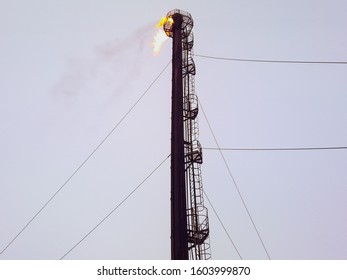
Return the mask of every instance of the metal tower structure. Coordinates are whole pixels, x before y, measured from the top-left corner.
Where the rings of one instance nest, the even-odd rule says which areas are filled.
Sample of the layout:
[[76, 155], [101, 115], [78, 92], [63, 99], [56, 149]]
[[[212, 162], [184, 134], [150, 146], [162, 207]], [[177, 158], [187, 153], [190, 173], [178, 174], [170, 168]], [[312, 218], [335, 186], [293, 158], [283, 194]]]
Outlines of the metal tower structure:
[[190, 14], [181, 10], [176, 9], [169, 12], [166, 16], [166, 22], [163, 26], [166, 35], [173, 39], [172, 74], [172, 117], [171, 146], [171, 259], [193, 259], [199, 260], [210, 259], [209, 232], [208, 212], [204, 204], [204, 200], [201, 173], [201, 165], [203, 161], [202, 154], [202, 149], [198, 139], [198, 124], [197, 117], [199, 110], [198, 103], [198, 99], [195, 93], [195, 76], [196, 72], [193, 57], [193, 49], [194, 39], [192, 30], [193, 26], [193, 20]]

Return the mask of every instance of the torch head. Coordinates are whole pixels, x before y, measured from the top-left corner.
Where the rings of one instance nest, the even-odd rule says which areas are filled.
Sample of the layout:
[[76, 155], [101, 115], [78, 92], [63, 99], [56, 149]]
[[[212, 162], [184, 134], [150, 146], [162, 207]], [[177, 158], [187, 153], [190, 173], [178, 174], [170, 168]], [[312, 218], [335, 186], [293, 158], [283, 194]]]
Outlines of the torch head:
[[163, 18], [166, 20], [163, 23], [163, 29], [168, 37], [172, 37], [172, 31], [174, 23], [174, 21], [172, 17], [171, 16]]

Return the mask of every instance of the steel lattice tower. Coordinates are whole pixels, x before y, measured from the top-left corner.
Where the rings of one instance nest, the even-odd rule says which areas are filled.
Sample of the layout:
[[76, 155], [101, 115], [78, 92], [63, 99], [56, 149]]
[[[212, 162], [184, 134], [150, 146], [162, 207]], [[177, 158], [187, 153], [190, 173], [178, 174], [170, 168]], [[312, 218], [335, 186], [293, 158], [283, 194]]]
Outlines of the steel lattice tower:
[[193, 49], [194, 39], [192, 30], [193, 26], [193, 20], [190, 14], [181, 10], [176, 9], [169, 12], [166, 16], [167, 20], [163, 27], [167, 36], [173, 38], [172, 73], [172, 121], [171, 144], [171, 259], [195, 259], [202, 260], [210, 258], [208, 211], [204, 204], [202, 181], [201, 175], [202, 153], [202, 149], [198, 139], [198, 124], [197, 117], [199, 110], [198, 103], [198, 99], [195, 93], [195, 65], [193, 59]]

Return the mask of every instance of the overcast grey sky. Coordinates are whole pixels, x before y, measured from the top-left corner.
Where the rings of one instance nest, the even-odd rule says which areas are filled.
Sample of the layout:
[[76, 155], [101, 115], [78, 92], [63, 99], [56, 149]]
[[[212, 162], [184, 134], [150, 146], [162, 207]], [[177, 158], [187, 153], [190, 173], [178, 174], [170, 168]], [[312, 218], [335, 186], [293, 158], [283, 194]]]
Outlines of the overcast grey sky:
[[[171, 40], [167, 41], [159, 56], [152, 56], [151, 41], [156, 31], [155, 23], [171, 9], [178, 8], [190, 12], [194, 20], [195, 54], [250, 59], [331, 61], [347, 61], [347, 1], [139, 1], [83, 0], [61, 1], [0, 1], [0, 95], [0, 153], [0, 252], [21, 229], [63, 184], [124, 115], [171, 59]], [[311, 64], [281, 64], [223, 61], [196, 57], [196, 90], [221, 147], [251, 148], [312, 147], [347, 146], [347, 65]], [[324, 151], [232, 151], [223, 153], [272, 259], [347, 259], [347, 150], [328, 150]], [[0, 259], [59, 259], [104, 217], [148, 175], [170, 152], [171, 67], [168, 67], [148, 93], [94, 155], [4, 253], [0, 255]], [[66, 259], [170, 259], [170, 167], [167, 161], [158, 171], [95, 231], [68, 255]], [[202, 171], [204, 187], [240, 253], [244, 259], [266, 259], [266, 255], [252, 226], [218, 151], [205, 150]], [[238, 259], [237, 255], [208, 203], [210, 218], [212, 259]], [[199, 113], [200, 141], [204, 147], [216, 147], [204, 116]]]

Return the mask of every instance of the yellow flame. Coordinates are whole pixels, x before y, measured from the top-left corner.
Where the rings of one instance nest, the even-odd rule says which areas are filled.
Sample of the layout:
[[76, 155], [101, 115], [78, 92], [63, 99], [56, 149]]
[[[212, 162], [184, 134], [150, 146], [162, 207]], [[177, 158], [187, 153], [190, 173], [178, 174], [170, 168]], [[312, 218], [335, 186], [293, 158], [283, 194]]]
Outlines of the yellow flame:
[[158, 23], [157, 22], [156, 27], [158, 27], [158, 28], [163, 26], [166, 22], [167, 21], [167, 17], [162, 17]]
[[171, 17], [162, 17], [159, 22], [156, 26], [158, 27], [162, 27], [165, 23], [166, 25], [166, 21], [167, 23], [168, 21], [171, 26], [173, 23], [173, 18]]
[[162, 17], [158, 23], [157, 22], [156, 26], [158, 29], [158, 30], [155, 36], [154, 35], [152, 46], [153, 44], [153, 53], [154, 55], [158, 55], [162, 46], [168, 38], [168, 37], [162, 28], [162, 26], [168, 22], [171, 24], [169, 25], [173, 24], [173, 19], [170, 17]]

